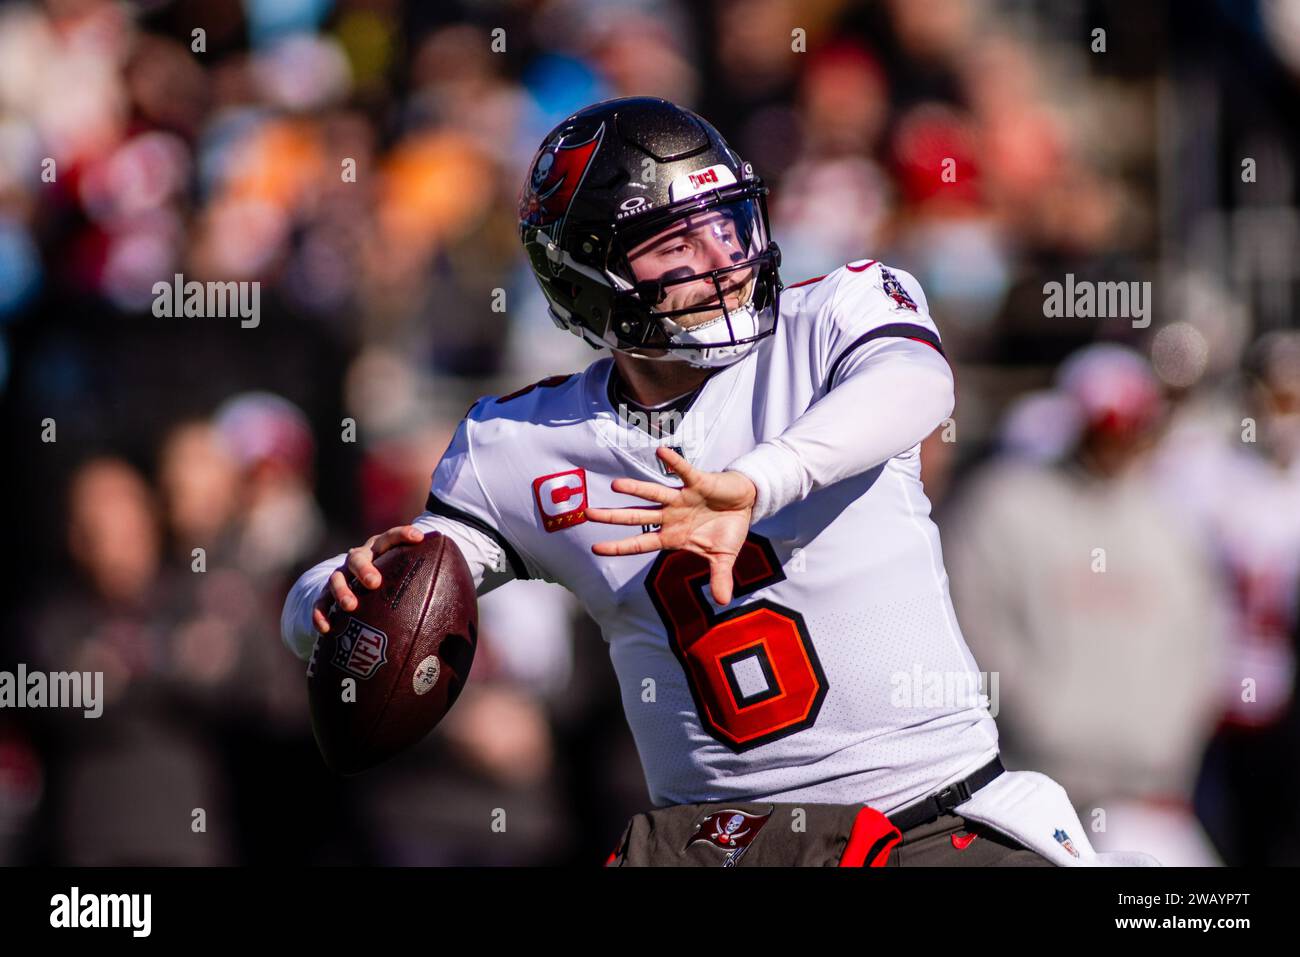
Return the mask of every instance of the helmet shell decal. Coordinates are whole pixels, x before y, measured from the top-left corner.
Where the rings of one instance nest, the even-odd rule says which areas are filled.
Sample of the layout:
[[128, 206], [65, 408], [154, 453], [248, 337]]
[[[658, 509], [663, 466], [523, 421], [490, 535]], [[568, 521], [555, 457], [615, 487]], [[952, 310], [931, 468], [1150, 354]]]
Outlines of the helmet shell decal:
[[519, 219], [530, 226], [545, 227], [562, 222], [579, 187], [597, 151], [604, 132], [604, 123], [589, 138], [571, 143], [572, 133], [561, 133], [543, 146], [534, 160], [528, 180], [520, 200]]

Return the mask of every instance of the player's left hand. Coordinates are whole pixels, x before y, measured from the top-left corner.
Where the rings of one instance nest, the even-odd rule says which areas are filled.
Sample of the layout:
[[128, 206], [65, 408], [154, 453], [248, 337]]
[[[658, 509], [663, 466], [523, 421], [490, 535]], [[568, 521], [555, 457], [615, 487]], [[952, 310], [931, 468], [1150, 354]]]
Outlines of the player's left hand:
[[710, 589], [715, 603], [724, 606], [731, 601], [733, 590], [732, 568], [747, 537], [757, 492], [752, 480], [737, 471], [712, 472], [696, 469], [669, 447], [661, 446], [655, 451], [660, 460], [684, 481], [682, 488], [625, 478], [615, 480], [611, 487], [617, 492], [633, 495], [658, 503], [660, 508], [586, 508], [587, 519], [614, 525], [660, 525], [660, 530], [593, 544], [592, 551], [599, 556], [617, 556], [638, 554], [665, 549], [684, 549], [700, 555], [710, 563]]

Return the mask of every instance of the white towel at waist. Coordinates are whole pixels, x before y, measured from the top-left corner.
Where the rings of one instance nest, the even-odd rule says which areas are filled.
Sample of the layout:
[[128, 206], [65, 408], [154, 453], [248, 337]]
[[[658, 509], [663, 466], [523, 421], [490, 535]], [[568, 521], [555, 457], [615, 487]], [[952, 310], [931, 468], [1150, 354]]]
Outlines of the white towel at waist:
[[1083, 827], [1064, 789], [1055, 781], [1042, 773], [1026, 771], [1006, 771], [979, 790], [969, 800], [953, 808], [953, 813], [985, 825], [1023, 844], [1060, 866], [1111, 866], [1130, 867], [1161, 866], [1150, 854], [1133, 851], [1099, 853], [1091, 846]]

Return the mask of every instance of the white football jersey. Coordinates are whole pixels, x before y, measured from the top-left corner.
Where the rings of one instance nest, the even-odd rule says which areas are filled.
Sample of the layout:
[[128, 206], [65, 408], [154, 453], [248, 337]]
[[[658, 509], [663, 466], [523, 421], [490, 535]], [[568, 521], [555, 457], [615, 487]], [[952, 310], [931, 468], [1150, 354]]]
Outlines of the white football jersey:
[[[601, 358], [579, 374], [549, 379], [509, 396], [484, 398], [471, 408], [433, 475], [429, 509], [416, 524], [449, 533], [462, 547], [483, 593], [514, 577], [540, 578], [563, 585], [580, 600], [605, 636], [653, 802], [660, 805], [736, 799], [866, 804], [890, 814], [984, 765], [998, 753], [997, 734], [976, 666], [958, 628], [915, 446], [865, 473], [827, 486], [755, 523], [734, 569], [736, 592], [731, 604], [719, 609], [709, 597], [707, 561], [684, 550], [609, 558], [592, 554], [592, 544], [638, 533], [638, 528], [589, 522], [585, 507], [653, 507], [644, 500], [611, 491], [614, 478], [631, 477], [679, 486], [654, 457], [657, 443], [672, 445], [697, 468], [719, 472], [758, 443], [779, 435], [826, 393], [842, 359], [876, 339], [903, 336], [942, 348], [919, 287], [908, 274], [866, 260], [782, 291], [777, 329], [744, 358], [708, 378], [669, 435], [656, 440], [614, 404], [609, 386], [613, 359]], [[891, 409], [862, 408], [860, 417], [889, 416]]]

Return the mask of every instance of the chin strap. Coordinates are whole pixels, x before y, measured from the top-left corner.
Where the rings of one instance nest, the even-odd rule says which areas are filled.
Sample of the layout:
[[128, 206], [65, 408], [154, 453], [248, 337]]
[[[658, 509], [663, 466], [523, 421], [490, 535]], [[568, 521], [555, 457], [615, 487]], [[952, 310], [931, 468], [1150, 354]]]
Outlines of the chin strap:
[[[696, 347], [674, 352], [684, 353], [685, 362], [705, 368], [729, 365], [744, 358], [758, 342], [764, 314], [756, 311], [749, 304], [695, 327], [685, 328], [677, 326], [678, 330], [669, 335], [674, 344]], [[678, 324], [666, 319], [665, 323], [670, 329]], [[735, 345], [734, 340], [751, 340]], [[719, 334], [724, 338], [717, 342]]]

